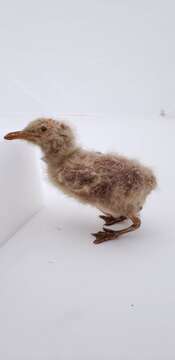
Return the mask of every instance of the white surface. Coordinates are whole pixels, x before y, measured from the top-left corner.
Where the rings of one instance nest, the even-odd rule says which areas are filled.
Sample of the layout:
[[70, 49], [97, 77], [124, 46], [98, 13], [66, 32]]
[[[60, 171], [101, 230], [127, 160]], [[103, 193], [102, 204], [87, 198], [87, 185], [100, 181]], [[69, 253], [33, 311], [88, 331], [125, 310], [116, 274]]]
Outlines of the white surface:
[[42, 187], [41, 178], [35, 150], [22, 142], [12, 142], [3, 140], [3, 136], [8, 132], [4, 130], [5, 131], [0, 131], [0, 170], [1, 172], [0, 179], [0, 244], [1, 244], [8, 239], [33, 215], [40, 210], [43, 204], [42, 195]]
[[[98, 246], [93, 245], [90, 233], [101, 229], [102, 221], [98, 218], [99, 212], [90, 207], [84, 206], [48, 188], [47, 207], [10, 240], [0, 251], [0, 330], [1, 336], [0, 357], [4, 360], [117, 360], [174, 360], [175, 354], [174, 340], [175, 322], [175, 314], [174, 310], [175, 298], [174, 271], [175, 271], [174, 210], [175, 195], [174, 190], [175, 176], [174, 165], [174, 137], [175, 125], [169, 120], [153, 118], [149, 121], [143, 121], [144, 129], [139, 120], [121, 122], [117, 124], [103, 122], [104, 136], [101, 131], [96, 140], [96, 149], [102, 149], [104, 145], [112, 144], [114, 149], [140, 158], [155, 166], [159, 179], [159, 188], [149, 199], [142, 214], [143, 226], [137, 231], [122, 237], [118, 240], [105, 243]], [[84, 131], [80, 126], [81, 138], [92, 143], [91, 134], [87, 132], [88, 124]], [[93, 131], [97, 134], [99, 127], [98, 121], [93, 123]]]
[[[175, 290], [173, 277], [174, 269], [174, 255], [175, 249], [173, 225], [168, 223], [168, 240], [166, 229], [160, 228], [160, 212], [155, 213], [153, 218], [148, 210], [144, 216], [144, 228], [136, 233], [115, 242], [111, 242], [98, 246], [93, 246], [90, 232], [100, 229], [101, 221], [97, 221], [98, 213], [82, 206], [72, 204], [68, 201], [60, 201], [59, 206], [43, 211], [2, 249], [0, 256], [1, 279], [0, 283], [1, 297], [0, 301], [1, 333], [1, 342], [0, 353], [2, 360], [51, 360], [55, 359], [66, 360], [113, 360], [117, 359], [132, 360], [138, 359], [151, 360], [174, 360], [174, 335], [175, 325], [174, 300]], [[61, 232], [56, 229], [60, 222], [64, 228]]]
[[131, 116], [139, 113], [141, 117], [146, 114], [157, 115], [162, 108], [171, 113], [175, 114], [174, 96], [175, 90], [175, 73], [174, 69], [175, 57], [175, 47], [174, 42], [175, 24], [174, 20], [175, 4], [174, 0], [115, 0], [90, 0], [86, 1], [78, 0], [50, 0], [41, 0], [25, 2], [21, 0], [11, 1], [7, 0], [2, 2], [0, 16], [1, 29], [0, 34], [1, 51], [0, 84], [1, 103], [0, 116], [0, 121], [13, 127], [14, 123], [25, 124], [30, 119], [39, 115], [57, 115], [61, 113], [98, 113], [115, 114], [116, 117], [125, 114]]

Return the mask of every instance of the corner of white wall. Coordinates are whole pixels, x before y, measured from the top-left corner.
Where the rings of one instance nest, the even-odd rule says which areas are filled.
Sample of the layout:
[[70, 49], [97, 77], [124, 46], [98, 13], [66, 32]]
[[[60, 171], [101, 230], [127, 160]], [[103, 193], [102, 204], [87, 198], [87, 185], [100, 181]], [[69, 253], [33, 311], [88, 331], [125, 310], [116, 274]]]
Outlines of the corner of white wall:
[[0, 244], [4, 243], [8, 239], [33, 215], [40, 210], [43, 204], [42, 187], [40, 169], [37, 159], [35, 148], [23, 142], [12, 142], [3, 140], [3, 135], [7, 132], [1, 130], [0, 133]]

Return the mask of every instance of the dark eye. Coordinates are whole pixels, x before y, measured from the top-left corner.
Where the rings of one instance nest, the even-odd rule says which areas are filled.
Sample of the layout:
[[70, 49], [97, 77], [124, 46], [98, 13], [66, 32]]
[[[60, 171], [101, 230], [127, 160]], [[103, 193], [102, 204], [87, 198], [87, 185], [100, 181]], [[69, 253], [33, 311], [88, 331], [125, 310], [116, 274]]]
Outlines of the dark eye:
[[41, 129], [43, 133], [44, 132], [47, 131], [47, 127], [43, 125], [42, 127], [41, 125]]

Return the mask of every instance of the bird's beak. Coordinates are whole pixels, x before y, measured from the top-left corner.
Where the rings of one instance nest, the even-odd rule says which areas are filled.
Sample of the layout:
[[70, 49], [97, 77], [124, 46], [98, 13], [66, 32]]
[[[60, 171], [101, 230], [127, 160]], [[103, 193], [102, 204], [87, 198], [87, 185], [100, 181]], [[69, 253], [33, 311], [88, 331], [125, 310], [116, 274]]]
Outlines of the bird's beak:
[[13, 132], [9, 133], [4, 136], [4, 139], [8, 140], [12, 140], [19, 139], [29, 140], [29, 134], [27, 132], [23, 131], [16, 131], [18, 132]]

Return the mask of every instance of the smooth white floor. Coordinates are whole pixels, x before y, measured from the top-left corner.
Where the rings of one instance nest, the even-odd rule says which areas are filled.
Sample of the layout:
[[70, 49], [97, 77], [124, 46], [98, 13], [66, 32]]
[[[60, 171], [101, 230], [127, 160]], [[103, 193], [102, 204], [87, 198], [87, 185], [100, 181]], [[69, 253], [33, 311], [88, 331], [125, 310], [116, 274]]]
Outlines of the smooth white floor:
[[[128, 124], [121, 122], [119, 126], [113, 125], [118, 132], [104, 127], [98, 138], [97, 148], [101, 150], [100, 143], [104, 143], [107, 130], [113, 137], [105, 141], [113, 143], [117, 133], [116, 149], [123, 146], [128, 153], [138, 153], [138, 157], [147, 159], [147, 163], [155, 164], [159, 180], [159, 188], [150, 198], [145, 207], [142, 215], [143, 225], [138, 231], [127, 235], [120, 239], [95, 246], [90, 233], [99, 230], [102, 225], [98, 211], [90, 207], [82, 205], [50, 189], [46, 198], [46, 207], [0, 249], [0, 331], [1, 335], [0, 358], [4, 360], [137, 360], [174, 360], [175, 356], [174, 334], [175, 328], [175, 285], [174, 280], [175, 260], [174, 203], [175, 199], [174, 184], [175, 177], [173, 157], [174, 141], [174, 124], [155, 119], [150, 123], [144, 123], [144, 130], [141, 123], [132, 123], [132, 127]], [[90, 123], [84, 128], [85, 133], [87, 127], [92, 128]]]
[[87, 360], [116, 359], [127, 360], [134, 359], [174, 359], [175, 354], [174, 343], [175, 317], [174, 305], [175, 299], [174, 270], [174, 260], [175, 246], [174, 237], [174, 225], [169, 219], [160, 227], [160, 216], [163, 222], [161, 207], [157, 206], [157, 213], [151, 214], [153, 207], [147, 207], [143, 217], [144, 221], [142, 229], [118, 240], [97, 246], [93, 245], [90, 233], [99, 229], [102, 225], [101, 220], [97, 220], [98, 212], [90, 207], [84, 207], [67, 199], [62, 198], [58, 205], [50, 205], [33, 218], [28, 224], [1, 249], [0, 256], [0, 328], [1, 336], [0, 357], [4, 360], [35, 360], [45, 359], [78, 360], [83, 359]]

